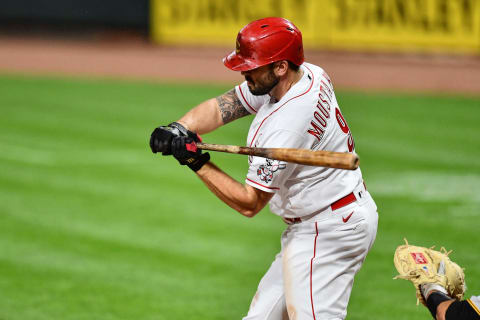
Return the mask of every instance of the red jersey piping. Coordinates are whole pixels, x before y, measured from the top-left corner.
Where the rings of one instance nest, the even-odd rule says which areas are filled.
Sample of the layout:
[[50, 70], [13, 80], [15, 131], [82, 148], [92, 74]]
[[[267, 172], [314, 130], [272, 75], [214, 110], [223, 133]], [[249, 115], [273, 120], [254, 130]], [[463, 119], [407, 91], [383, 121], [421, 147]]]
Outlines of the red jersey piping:
[[285, 102], [263, 119], [256, 131], [249, 146], [251, 147], [259, 130], [265, 121], [267, 119], [274, 113], [277, 111], [286, 104], [292, 100], [302, 96], [309, 92], [311, 89], [313, 85], [314, 81], [314, 76], [312, 71], [306, 66], [304, 67], [311, 73], [312, 77], [311, 84], [309, 88], [304, 92], [296, 96], [291, 98]]
[[262, 187], [269, 189], [275, 190], [279, 190], [279, 188], [277, 187], [269, 187], [256, 182], [248, 178], [245, 179], [247, 180]]
[[238, 87], [242, 97], [245, 102], [250, 109], [255, 113], [257, 113], [257, 111], [249, 104], [245, 98], [242, 90], [240, 84]]

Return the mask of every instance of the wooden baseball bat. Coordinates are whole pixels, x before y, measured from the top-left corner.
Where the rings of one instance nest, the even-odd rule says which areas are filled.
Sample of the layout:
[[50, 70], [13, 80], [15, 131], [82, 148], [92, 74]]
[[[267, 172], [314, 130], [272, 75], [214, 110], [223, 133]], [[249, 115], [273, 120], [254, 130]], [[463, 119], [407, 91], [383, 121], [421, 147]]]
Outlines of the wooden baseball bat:
[[295, 163], [304, 165], [319, 166], [351, 170], [357, 169], [359, 165], [359, 159], [358, 155], [351, 153], [343, 153], [319, 150], [317, 151], [306, 149], [284, 148], [257, 148], [228, 145], [211, 144], [203, 143], [196, 143], [198, 148], [204, 150], [216, 151], [229, 153], [249, 155]]

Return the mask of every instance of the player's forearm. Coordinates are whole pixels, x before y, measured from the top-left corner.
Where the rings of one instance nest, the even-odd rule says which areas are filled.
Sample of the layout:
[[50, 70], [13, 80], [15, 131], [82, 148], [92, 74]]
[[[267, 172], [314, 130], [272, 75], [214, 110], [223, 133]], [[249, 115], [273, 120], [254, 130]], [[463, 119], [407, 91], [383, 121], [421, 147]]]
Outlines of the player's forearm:
[[200, 134], [204, 134], [212, 131], [223, 125], [223, 123], [217, 100], [214, 98], [203, 102], [195, 107], [189, 111], [181, 118], [177, 121], [189, 130]]
[[211, 162], [209, 162], [202, 167], [197, 173], [198, 176], [215, 195], [229, 206], [245, 216], [252, 217], [258, 213], [265, 205], [268, 200], [262, 199], [253, 188], [242, 184], [232, 178]]
[[207, 100], [191, 110], [181, 118], [178, 122], [187, 127], [191, 131], [201, 134], [210, 132], [223, 125], [235, 120], [246, 116], [250, 114], [244, 107], [236, 95], [234, 88], [213, 99]]

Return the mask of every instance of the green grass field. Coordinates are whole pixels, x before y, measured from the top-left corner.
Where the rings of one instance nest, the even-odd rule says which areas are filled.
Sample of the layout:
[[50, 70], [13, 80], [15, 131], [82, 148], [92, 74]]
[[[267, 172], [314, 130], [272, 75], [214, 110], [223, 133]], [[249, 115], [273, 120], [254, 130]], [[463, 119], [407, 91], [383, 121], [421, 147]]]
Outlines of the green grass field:
[[[253, 219], [246, 219], [215, 198], [192, 173], [173, 159], [152, 155], [147, 142], [153, 127], [175, 120], [196, 103], [226, 91], [227, 87], [188, 86], [104, 80], [84, 80], [3, 75], [0, 81], [0, 320], [53, 319], [240, 319], [246, 312], [257, 285], [279, 249], [279, 238], [285, 224], [266, 209]], [[480, 98], [430, 95], [357, 93], [338, 91], [338, 100], [355, 138], [365, 181], [379, 208], [380, 218], [377, 240], [356, 280], [348, 311], [348, 319], [429, 319], [428, 310], [416, 306], [413, 287], [408, 281], [394, 280], [393, 252], [405, 236], [411, 243], [426, 246], [438, 245], [454, 250], [452, 258], [466, 268], [468, 294], [480, 294], [480, 138]], [[244, 145], [250, 119], [244, 118], [205, 136], [207, 142]], [[244, 180], [248, 162], [244, 156], [215, 153], [212, 160], [240, 181]]]

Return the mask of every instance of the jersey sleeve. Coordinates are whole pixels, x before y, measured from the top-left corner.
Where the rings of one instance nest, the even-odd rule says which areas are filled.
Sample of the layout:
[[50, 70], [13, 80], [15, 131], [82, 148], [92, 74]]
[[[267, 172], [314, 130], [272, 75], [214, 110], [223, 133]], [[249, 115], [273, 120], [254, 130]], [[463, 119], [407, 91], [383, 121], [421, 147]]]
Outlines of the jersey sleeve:
[[[259, 157], [249, 157], [249, 168], [245, 182], [251, 186], [266, 192], [274, 193], [282, 188], [287, 180], [298, 165], [293, 163], [289, 163], [282, 161]], [[298, 133], [286, 130], [278, 130], [271, 134], [262, 141], [261, 145], [257, 145], [257, 147], [280, 148], [306, 148], [305, 139]]]
[[243, 83], [235, 87], [235, 91], [237, 96], [246, 110], [252, 114], [256, 114], [260, 107], [269, 101], [270, 98], [268, 94], [266, 95], [256, 96], [251, 93], [249, 89], [246, 80]]

